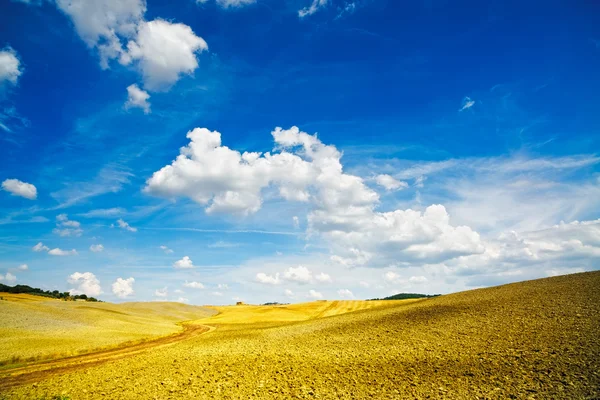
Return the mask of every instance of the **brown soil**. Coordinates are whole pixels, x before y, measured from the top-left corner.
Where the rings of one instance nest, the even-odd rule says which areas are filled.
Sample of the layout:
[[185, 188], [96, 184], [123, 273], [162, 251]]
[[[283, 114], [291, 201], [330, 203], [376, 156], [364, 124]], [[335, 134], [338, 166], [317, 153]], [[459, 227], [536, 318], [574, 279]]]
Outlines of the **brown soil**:
[[[74, 366], [49, 376], [42, 374], [34, 378], [46, 380], [3, 389], [6, 398], [37, 398], [64, 393], [74, 399], [246, 399], [250, 398], [391, 399], [599, 399], [600, 393], [600, 271], [539, 280], [459, 293], [410, 303], [395, 302], [380, 307], [333, 316], [302, 321], [260, 322], [227, 322], [225, 311], [216, 318], [221, 322], [215, 331], [164, 346], [82, 369]], [[285, 312], [284, 308], [273, 307], [273, 312]], [[208, 318], [201, 323], [211, 324]]]

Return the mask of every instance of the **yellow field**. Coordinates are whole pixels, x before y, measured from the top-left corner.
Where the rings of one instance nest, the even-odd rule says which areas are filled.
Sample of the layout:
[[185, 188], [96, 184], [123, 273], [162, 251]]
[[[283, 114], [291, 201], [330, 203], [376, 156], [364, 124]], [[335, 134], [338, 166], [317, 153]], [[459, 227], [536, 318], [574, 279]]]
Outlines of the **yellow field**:
[[221, 314], [197, 320], [187, 327], [206, 325], [216, 328], [204, 333], [202, 329], [182, 340], [88, 365], [56, 364], [48, 371], [0, 371], [0, 389], [6, 398], [39, 398], [62, 394], [73, 399], [187, 399], [224, 398], [235, 399], [258, 398], [365, 398], [388, 399], [424, 398], [463, 399], [467, 398], [594, 399], [600, 396], [600, 271], [533, 281], [415, 301], [373, 302], [317, 302], [285, 306], [248, 306], [214, 307]]
[[85, 302], [69, 302], [32, 295], [0, 293], [0, 297], [5, 299], [0, 301], [0, 364], [26, 360], [38, 360], [80, 354], [96, 349], [160, 337], [179, 332], [183, 329], [178, 322], [201, 318], [216, 313], [205, 308], [175, 303], [158, 302], [154, 303], [128, 303], [120, 304]]

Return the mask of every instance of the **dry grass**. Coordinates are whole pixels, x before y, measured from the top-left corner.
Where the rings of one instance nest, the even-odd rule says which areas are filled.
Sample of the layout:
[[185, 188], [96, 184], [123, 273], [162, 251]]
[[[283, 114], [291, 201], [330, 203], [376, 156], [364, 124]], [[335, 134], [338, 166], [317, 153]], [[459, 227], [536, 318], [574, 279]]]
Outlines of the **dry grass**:
[[183, 329], [177, 323], [181, 321], [196, 319], [215, 313], [205, 308], [175, 303], [126, 303], [122, 304], [79, 302], [69, 302], [32, 295], [0, 293], [3, 299], [0, 303], [0, 365], [70, 356], [124, 344], [138, 343], [147, 340], [179, 332]]
[[394, 399], [417, 398], [451, 398], [591, 399], [600, 397], [600, 271], [534, 281], [460, 293], [419, 301], [386, 302], [353, 312], [330, 316], [348, 309], [364, 307], [350, 302], [319, 302], [290, 306], [258, 307], [245, 306], [219, 308], [220, 315], [199, 321], [219, 326], [216, 330], [163, 348], [68, 374], [53, 376], [39, 383], [5, 390], [7, 398], [33, 398], [64, 392], [74, 399], [221, 398], [373, 398]]

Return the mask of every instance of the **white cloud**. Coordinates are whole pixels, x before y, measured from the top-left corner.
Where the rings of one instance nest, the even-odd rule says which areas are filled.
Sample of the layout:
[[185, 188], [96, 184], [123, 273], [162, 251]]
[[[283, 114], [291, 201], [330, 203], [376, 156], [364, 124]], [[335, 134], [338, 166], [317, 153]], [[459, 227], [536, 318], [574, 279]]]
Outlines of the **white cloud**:
[[341, 289], [337, 291], [337, 293], [338, 295], [343, 298], [354, 298], [354, 294], [348, 289]]
[[79, 0], [56, 0], [57, 7], [71, 19], [78, 34], [88, 47], [99, 50], [101, 66], [106, 69], [109, 65], [109, 60], [120, 57], [124, 52], [121, 43], [121, 38], [129, 38], [134, 36], [143, 19], [146, 8], [146, 0], [99, 0], [95, 1]]
[[381, 212], [375, 210], [379, 201], [379, 195], [369, 188], [360, 177], [344, 173], [341, 161], [342, 154], [333, 146], [324, 144], [315, 137], [293, 127], [287, 131], [277, 127], [272, 133], [277, 153], [240, 153], [221, 145], [221, 133], [198, 127], [186, 135], [191, 141], [173, 163], [158, 171], [147, 181], [146, 192], [169, 197], [185, 196], [205, 206], [207, 213], [227, 212], [247, 215], [258, 211], [262, 205], [261, 191], [270, 186], [278, 189], [280, 196], [287, 200], [309, 202], [314, 207], [308, 216], [308, 235], [318, 235], [330, 245], [336, 260], [349, 266], [367, 263], [384, 266], [397, 259], [439, 261], [469, 254], [478, 254], [485, 250], [477, 232], [466, 226], [453, 226], [444, 205], [432, 205], [423, 212], [410, 209]]
[[35, 200], [37, 197], [37, 190], [35, 186], [31, 184], [21, 181], [17, 179], [7, 179], [2, 182], [2, 189], [10, 193], [15, 196], [19, 196], [31, 200]]
[[197, 53], [208, 49], [206, 42], [200, 37], [196, 36], [189, 26], [179, 23], [173, 23], [159, 19], [148, 22], [142, 22], [138, 27], [137, 37], [129, 42], [127, 46], [127, 54], [121, 57], [121, 62], [127, 63], [132, 61], [136, 62], [143, 76], [145, 88], [152, 90], [162, 90], [167, 89], [177, 81], [181, 74], [191, 74], [198, 66]]
[[219, 284], [217, 285], [218, 289], [223, 290], [228, 290], [229, 288], [230, 287], [226, 284]]
[[184, 294], [185, 292], [183, 290], [177, 289], [173, 291], [175, 292], [173, 293], [178, 294]]
[[175, 302], [182, 303], [189, 303], [189, 299], [183, 297], [179, 297], [175, 300], [174, 300]]
[[59, 248], [55, 248], [53, 249], [48, 251], [48, 254], [55, 256], [63, 256], [76, 255], [78, 254], [76, 250], [75, 249], [69, 250], [63, 250]]
[[286, 297], [293, 298], [294, 296], [294, 295], [293, 291], [289, 289], [285, 289], [284, 293]]
[[[171, 164], [154, 173], [147, 183], [145, 191], [152, 194], [169, 197], [184, 196], [206, 206], [206, 213], [237, 213], [246, 215], [257, 212], [262, 204], [261, 191], [272, 183], [278, 183], [280, 195], [289, 200], [307, 201], [309, 195], [304, 189], [315, 176], [310, 164], [295, 155], [285, 152], [278, 154], [240, 153], [221, 145], [221, 133], [203, 128], [196, 128], [186, 135], [191, 141], [189, 145], [181, 149], [181, 155]], [[295, 171], [291, 175], [288, 171]]]
[[122, 219], [120, 219], [116, 221], [119, 228], [132, 232], [137, 232], [137, 228], [132, 227], [126, 222]]
[[100, 209], [92, 210], [85, 213], [81, 213], [76, 215], [86, 218], [110, 218], [124, 214], [126, 211], [122, 208], [114, 207], [116, 208]]
[[299, 218], [296, 216], [294, 216], [292, 217], [294, 228], [297, 229], [299, 228]]
[[[248, 5], [256, 3], [256, 0], [216, 0], [216, 4], [223, 8], [239, 8]], [[201, 4], [206, 3], [209, 1], [207, 0], [196, 0], [196, 3]]]
[[[76, 0], [57, 0], [57, 5], [72, 21], [78, 34], [87, 45], [98, 50], [101, 68], [108, 69], [112, 60], [118, 60], [121, 65], [132, 65], [142, 73], [145, 88], [151, 90], [162, 90], [167, 89], [178, 80], [181, 74], [191, 74], [198, 66], [196, 54], [208, 48], [206, 42], [195, 34], [189, 26], [179, 23], [174, 23], [159, 19], [145, 21], [146, 4], [145, 0], [100, 0], [96, 1]], [[141, 98], [137, 95], [136, 104], [144, 104]], [[124, 49], [123, 42], [128, 43]]]
[[264, 273], [261, 272], [256, 274], [256, 281], [260, 283], [274, 285], [280, 284], [279, 273], [275, 274], [274, 276], [272, 275], [268, 275]]
[[149, 114], [151, 112], [150, 108], [150, 104], [147, 100], [151, 97], [147, 92], [139, 88], [135, 83], [127, 87], [128, 98], [125, 104], [125, 109], [136, 108], [141, 108], [145, 114]]
[[470, 108], [475, 105], [475, 101], [468, 97], [465, 97], [463, 100], [461, 108], [460, 107], [459, 111], [463, 111]]
[[223, 293], [222, 292], [214, 291], [210, 293], [214, 296], [218, 296], [219, 297], [223, 296]]
[[119, 277], [112, 285], [112, 293], [120, 298], [126, 298], [134, 293], [133, 286], [135, 279], [132, 277], [125, 279]]
[[424, 186], [424, 182], [427, 178], [423, 175], [416, 177], [414, 181], [414, 186], [419, 188], [423, 188]]
[[331, 276], [325, 273], [322, 272], [314, 277], [319, 282], [323, 283], [328, 282], [332, 282]]
[[328, 4], [328, 0], [313, 0], [309, 7], [308, 6], [298, 11], [298, 16], [301, 18], [312, 15], [318, 11], [320, 9], [324, 7]]
[[77, 221], [69, 220], [67, 214], [59, 214], [56, 218], [57, 222], [56, 227], [53, 231], [53, 233], [58, 235], [62, 237], [69, 237], [71, 236], [78, 237], [82, 235], [83, 231], [80, 227], [80, 223]]
[[168, 289], [167, 287], [163, 287], [165, 288], [155, 290], [155, 296], [159, 297], [164, 298], [168, 296]]
[[194, 268], [193, 262], [192, 261], [188, 256], [184, 256], [183, 258], [175, 262], [174, 261], [173, 267], [176, 269], [189, 269]]
[[322, 293], [319, 292], [312, 289], [308, 291], [307, 297], [309, 298], [318, 299], [322, 299], [323, 297]]
[[196, 289], [204, 289], [205, 286], [202, 283], [195, 281], [190, 282], [186, 281], [183, 285], [184, 287]]
[[78, 286], [70, 290], [69, 293], [73, 295], [85, 294], [88, 296], [96, 296], [103, 293], [99, 281], [93, 273], [89, 272], [79, 273], [81, 272], [76, 272], [68, 277], [68, 283]]
[[50, 249], [41, 242], [39, 242], [31, 249], [35, 252], [49, 251]]
[[0, 282], [6, 282], [7, 284], [11, 284], [15, 283], [17, 279], [15, 275], [14, 275], [9, 272], [8, 272], [4, 275], [0, 274]]
[[386, 174], [380, 174], [375, 177], [376, 183], [380, 186], [384, 187], [387, 191], [395, 191], [403, 189], [408, 187], [408, 184], [405, 182], [397, 180], [391, 176]]
[[0, 90], [5, 81], [12, 85], [16, 85], [23, 71], [21, 67], [20, 62], [18, 55], [14, 49], [7, 47], [0, 51]]
[[162, 249], [165, 254], [172, 254], [173, 252], [173, 250], [164, 245], [162, 245], [161, 244], [160, 249]]
[[17, 267], [18, 272], [19, 271], [27, 271], [29, 268], [27, 264], [22, 264]]
[[285, 270], [283, 274], [283, 278], [287, 280], [303, 284], [310, 283], [312, 280], [312, 272], [305, 267], [301, 266], [296, 267], [290, 267], [286, 270]]
[[97, 253], [98, 252], [102, 252], [104, 250], [104, 246], [101, 244], [94, 244], [90, 246], [90, 251]]

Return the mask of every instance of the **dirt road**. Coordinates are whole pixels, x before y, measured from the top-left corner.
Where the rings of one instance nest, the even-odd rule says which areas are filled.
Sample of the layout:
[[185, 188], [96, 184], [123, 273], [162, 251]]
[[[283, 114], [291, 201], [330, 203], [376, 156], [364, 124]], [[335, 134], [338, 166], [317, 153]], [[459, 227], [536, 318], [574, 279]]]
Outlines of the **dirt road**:
[[115, 348], [87, 354], [60, 359], [40, 362], [33, 362], [21, 367], [13, 368], [0, 371], [0, 389], [5, 389], [16, 386], [40, 381], [52, 376], [66, 373], [75, 370], [97, 365], [135, 355], [148, 350], [161, 348], [179, 342], [213, 331], [215, 327], [204, 325], [183, 324], [184, 330], [180, 333], [141, 343], [124, 347]]

